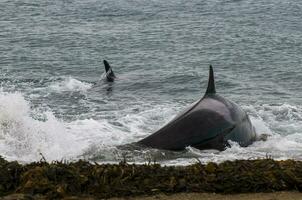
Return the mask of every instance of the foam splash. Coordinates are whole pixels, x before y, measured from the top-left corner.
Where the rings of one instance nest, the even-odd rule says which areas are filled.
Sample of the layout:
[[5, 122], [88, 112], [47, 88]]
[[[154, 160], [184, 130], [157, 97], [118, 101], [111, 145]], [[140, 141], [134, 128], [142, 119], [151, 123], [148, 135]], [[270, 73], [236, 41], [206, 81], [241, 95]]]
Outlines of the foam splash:
[[36, 120], [31, 116], [35, 116], [35, 111], [30, 109], [30, 105], [24, 98], [21, 93], [16, 92], [12, 93], [0, 92], [0, 154], [10, 160], [26, 161], [35, 161], [41, 159], [41, 152], [48, 161], [58, 159], [70, 158], [77, 155], [80, 150], [78, 143], [75, 137], [65, 128], [64, 124], [54, 117], [54, 115], [50, 112], [43, 113], [44, 119], [42, 120]]
[[135, 142], [144, 137], [150, 134], [159, 127], [166, 121], [169, 121], [175, 113], [175, 109], [164, 105], [153, 106], [149, 105], [144, 108], [145, 109], [136, 107], [134, 108], [110, 112], [110, 119], [105, 119], [97, 120], [93, 119], [77, 120], [72, 122], [67, 125], [80, 139], [78, 140], [86, 141], [89, 143], [89, 147], [85, 149], [82, 155], [85, 159], [102, 162], [119, 162], [125, 154], [129, 155], [129, 160], [136, 161], [146, 161], [145, 156], [149, 153], [143, 150], [139, 152], [131, 152], [120, 150], [119, 146]]
[[93, 84], [80, 81], [74, 78], [70, 77], [65, 77], [62, 81], [54, 83], [49, 86], [50, 89], [57, 92], [62, 92], [71, 91], [84, 92], [92, 88]]

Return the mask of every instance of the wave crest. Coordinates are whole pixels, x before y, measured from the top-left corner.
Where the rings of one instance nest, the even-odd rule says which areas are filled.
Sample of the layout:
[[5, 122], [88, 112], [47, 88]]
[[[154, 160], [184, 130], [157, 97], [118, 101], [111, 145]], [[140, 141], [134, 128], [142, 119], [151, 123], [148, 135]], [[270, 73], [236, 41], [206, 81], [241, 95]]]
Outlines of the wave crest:
[[38, 160], [41, 158], [40, 154], [42, 153], [46, 159], [50, 160], [68, 158], [77, 155], [76, 151], [80, 149], [74, 136], [65, 128], [64, 124], [60, 121], [50, 112], [43, 113], [43, 120], [34, 119], [33, 117], [38, 115], [35, 110], [31, 110], [30, 104], [25, 100], [21, 93], [16, 92], [12, 93], [0, 92], [0, 151], [2, 155], [11, 160], [28, 161]]

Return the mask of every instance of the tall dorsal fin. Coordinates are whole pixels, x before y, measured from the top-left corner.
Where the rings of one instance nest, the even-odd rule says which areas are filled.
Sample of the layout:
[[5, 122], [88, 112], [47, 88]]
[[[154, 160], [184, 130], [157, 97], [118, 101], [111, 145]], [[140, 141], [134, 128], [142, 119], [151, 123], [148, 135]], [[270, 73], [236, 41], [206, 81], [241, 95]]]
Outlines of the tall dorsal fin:
[[109, 64], [106, 60], [103, 60], [103, 64], [104, 62], [106, 72], [108, 72], [110, 69], [111, 68]]
[[115, 78], [116, 78], [114, 73], [110, 65], [109, 64], [106, 60], [103, 60], [103, 62], [105, 66], [106, 73], [106, 77], [107, 81], [112, 82], [113, 82]]
[[214, 94], [216, 93], [215, 86], [214, 74], [212, 65], [210, 65], [209, 68], [209, 75], [208, 86], [206, 91], [206, 95], [209, 94]]

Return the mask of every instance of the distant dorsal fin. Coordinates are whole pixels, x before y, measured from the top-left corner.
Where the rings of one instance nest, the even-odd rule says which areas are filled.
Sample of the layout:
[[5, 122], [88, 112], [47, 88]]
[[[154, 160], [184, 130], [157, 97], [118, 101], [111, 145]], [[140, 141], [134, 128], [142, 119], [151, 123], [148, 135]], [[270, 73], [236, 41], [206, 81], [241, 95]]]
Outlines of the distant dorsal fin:
[[110, 67], [109, 63], [105, 60], [103, 60], [103, 62], [105, 66], [106, 73], [109, 71], [111, 67]]
[[105, 66], [106, 73], [106, 77], [107, 81], [112, 82], [113, 82], [115, 78], [116, 78], [114, 73], [110, 65], [109, 64], [106, 60], [103, 60], [103, 62]]
[[215, 86], [214, 74], [212, 65], [210, 65], [209, 68], [209, 76], [208, 85], [207, 89], [206, 94], [214, 94], [216, 93]]

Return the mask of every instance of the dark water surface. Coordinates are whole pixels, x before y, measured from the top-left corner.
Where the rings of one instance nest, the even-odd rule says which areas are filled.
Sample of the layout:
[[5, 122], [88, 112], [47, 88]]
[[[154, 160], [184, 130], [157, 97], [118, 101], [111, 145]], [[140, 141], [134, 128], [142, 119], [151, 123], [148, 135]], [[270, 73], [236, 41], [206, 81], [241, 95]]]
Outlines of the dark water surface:
[[[8, 158], [26, 162], [40, 159], [40, 152], [49, 160], [74, 159], [82, 158], [102, 162], [117, 162], [126, 155], [130, 161], [143, 162], [150, 159], [155, 159], [165, 164], [185, 164], [196, 162], [196, 157], [203, 162], [214, 161], [220, 162], [227, 159], [264, 157], [268, 155], [276, 159], [292, 158], [302, 160], [302, 89], [302, 2], [295, 0], [291, 1], [271, 0], [262, 1], [242, 0], [187, 1], [173, 0], [162, 1], [126, 0], [107, 1], [101, 0], [6, 1], [0, 0], [0, 154]], [[240, 104], [250, 115], [259, 135], [263, 133], [272, 135], [266, 142], [260, 141], [247, 148], [242, 148], [235, 144], [224, 152], [208, 151], [200, 151], [190, 148], [185, 152], [174, 153], [150, 150], [127, 152], [116, 149], [117, 145], [133, 142], [150, 134], [166, 123], [187, 106], [201, 97], [205, 91], [209, 64], [213, 64], [216, 75], [216, 88], [218, 93]], [[104, 70], [102, 59], [108, 59], [119, 79], [111, 85], [102, 79]]]

